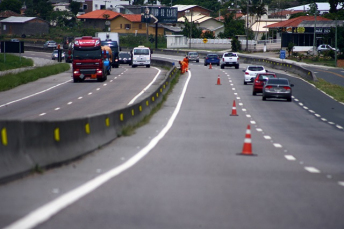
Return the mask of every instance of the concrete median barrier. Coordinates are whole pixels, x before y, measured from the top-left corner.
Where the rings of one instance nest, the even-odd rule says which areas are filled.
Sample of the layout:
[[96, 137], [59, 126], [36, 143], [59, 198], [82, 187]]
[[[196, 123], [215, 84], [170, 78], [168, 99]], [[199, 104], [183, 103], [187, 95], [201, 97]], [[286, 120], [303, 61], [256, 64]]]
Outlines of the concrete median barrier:
[[170, 69], [162, 81], [151, 90], [143, 95], [142, 99], [132, 105], [125, 108], [107, 113], [76, 119], [57, 121], [48, 121], [0, 120], [0, 182], [6, 182], [22, 176], [29, 173], [36, 168], [48, 168], [74, 160], [87, 154], [117, 138], [125, 127], [134, 125], [141, 121], [144, 117], [150, 114], [151, 110], [159, 104], [170, 87], [171, 83], [179, 70], [170, 62], [152, 59], [152, 66], [169, 67]]

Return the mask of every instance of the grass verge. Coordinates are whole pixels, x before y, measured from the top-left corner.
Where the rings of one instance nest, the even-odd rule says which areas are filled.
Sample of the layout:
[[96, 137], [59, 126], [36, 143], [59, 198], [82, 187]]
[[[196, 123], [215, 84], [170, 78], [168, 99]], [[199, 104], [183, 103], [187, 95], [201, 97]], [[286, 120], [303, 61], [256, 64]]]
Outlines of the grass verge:
[[8, 74], [1, 76], [0, 77], [0, 91], [4, 91], [12, 89], [23, 84], [24, 84], [38, 80], [38, 79], [61, 73], [70, 69], [70, 65], [66, 63], [57, 63], [59, 64], [50, 65], [36, 68], [15, 74]]
[[2, 71], [14, 69], [24, 67], [29, 67], [34, 65], [34, 63], [32, 59], [29, 59], [15, 55], [11, 54], [7, 54], [2, 53], [1, 55], [0, 53], [0, 71]]
[[314, 84], [317, 88], [323, 91], [327, 94], [331, 96], [336, 100], [344, 103], [344, 87], [340, 86], [341, 85], [332, 84], [320, 78], [319, 77], [317, 82], [311, 81], [310, 83]]
[[167, 99], [169, 95], [172, 91], [175, 85], [178, 83], [180, 75], [180, 74], [179, 70], [178, 72], [174, 78], [172, 80], [170, 84], [170, 88], [169, 88], [167, 93], [163, 96], [163, 98], [161, 102], [157, 104], [157, 106], [152, 109], [149, 115], [145, 116], [140, 122], [135, 125], [131, 126], [128, 126], [123, 128], [121, 133], [120, 136], [130, 136], [134, 134], [136, 129], [148, 123], [156, 112], [160, 110], [162, 106]]

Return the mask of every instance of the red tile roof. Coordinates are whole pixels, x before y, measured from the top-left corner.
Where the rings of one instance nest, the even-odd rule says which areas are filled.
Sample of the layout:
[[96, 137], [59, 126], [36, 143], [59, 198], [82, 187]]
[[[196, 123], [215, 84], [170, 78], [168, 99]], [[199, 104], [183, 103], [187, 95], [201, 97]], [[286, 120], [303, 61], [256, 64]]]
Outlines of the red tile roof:
[[121, 14], [121, 16], [132, 22], [141, 22], [141, 14]]
[[[295, 18], [280, 22], [265, 26], [262, 28], [272, 28], [289, 27], [297, 27], [301, 22], [306, 21], [314, 21], [315, 19], [315, 17], [313, 16], [302, 16]], [[317, 16], [316, 20], [319, 21], [329, 21], [330, 19], [325, 18], [318, 16]]]
[[105, 14], [109, 15], [109, 18], [110, 20], [122, 14], [109, 10], [96, 10], [79, 16], [76, 18], [81, 19], [105, 19], [103, 15]]
[[13, 16], [21, 16], [23, 15], [14, 12], [10, 10], [6, 10], [1, 12], [0, 13], [0, 18], [7, 18]]

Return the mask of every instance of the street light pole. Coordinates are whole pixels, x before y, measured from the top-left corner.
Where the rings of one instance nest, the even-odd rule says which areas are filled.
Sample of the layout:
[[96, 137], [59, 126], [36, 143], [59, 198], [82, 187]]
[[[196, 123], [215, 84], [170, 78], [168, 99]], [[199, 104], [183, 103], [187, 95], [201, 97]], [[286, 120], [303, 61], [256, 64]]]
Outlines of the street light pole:
[[336, 23], [335, 34], [335, 67], [337, 67], [337, 17], [334, 19], [336, 19]]
[[315, 10], [315, 16], [314, 27], [314, 31], [313, 46], [313, 56], [316, 52], [316, 24], [317, 10]]

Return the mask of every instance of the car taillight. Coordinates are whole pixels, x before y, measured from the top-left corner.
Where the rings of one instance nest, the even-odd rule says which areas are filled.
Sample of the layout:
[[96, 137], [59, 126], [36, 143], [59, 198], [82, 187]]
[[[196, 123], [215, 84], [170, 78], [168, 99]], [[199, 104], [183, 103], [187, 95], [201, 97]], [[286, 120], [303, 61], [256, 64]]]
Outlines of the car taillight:
[[249, 72], [245, 72], [245, 75], [249, 75]]
[[273, 88], [271, 87], [273, 86], [267, 86], [264, 88], [269, 89]]
[[287, 86], [284, 86], [283, 88], [288, 91], [289, 90], [291, 90], [291, 88]]
[[223, 57], [223, 61], [224, 63], [224, 59]]
[[239, 57], [236, 59], [239, 60]]

